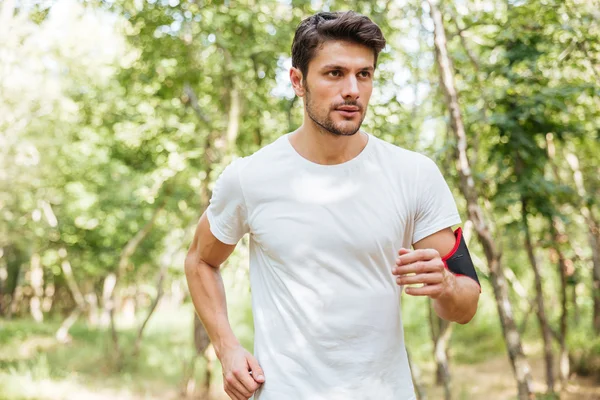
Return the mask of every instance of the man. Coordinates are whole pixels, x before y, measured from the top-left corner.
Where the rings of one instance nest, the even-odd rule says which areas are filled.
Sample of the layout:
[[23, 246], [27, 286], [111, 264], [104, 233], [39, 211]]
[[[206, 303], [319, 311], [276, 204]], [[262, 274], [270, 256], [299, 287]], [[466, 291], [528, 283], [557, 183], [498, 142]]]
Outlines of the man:
[[[304, 99], [304, 120], [302, 126], [250, 156], [232, 162], [217, 180], [209, 207], [202, 216], [186, 261], [185, 269], [193, 302], [212, 342], [223, 369], [225, 391], [232, 399], [281, 400], [333, 400], [342, 399], [407, 400], [415, 398], [404, 342], [399, 299], [404, 285], [423, 284], [404, 288], [407, 295], [432, 297], [437, 314], [444, 319], [466, 324], [475, 315], [480, 289], [462, 237], [451, 230], [451, 226], [461, 222], [451, 192], [435, 164], [424, 156], [396, 147], [360, 130], [372, 90], [377, 56], [386, 43], [381, 31], [370, 19], [352, 12], [338, 13], [319, 13], [303, 21], [297, 29], [292, 47], [291, 81], [296, 94]], [[241, 346], [230, 328], [219, 268], [245, 233], [250, 233], [250, 279], [255, 327], [255, 357]]]

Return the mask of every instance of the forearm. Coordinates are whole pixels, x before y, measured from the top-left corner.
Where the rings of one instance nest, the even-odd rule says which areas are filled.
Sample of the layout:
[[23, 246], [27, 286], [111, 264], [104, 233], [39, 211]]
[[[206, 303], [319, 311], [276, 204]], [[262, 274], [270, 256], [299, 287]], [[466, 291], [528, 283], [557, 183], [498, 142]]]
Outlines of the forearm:
[[237, 346], [239, 343], [232, 330], [228, 318], [225, 291], [221, 275], [219, 269], [211, 266], [202, 261], [192, 260], [186, 260], [185, 271], [189, 289], [194, 306], [197, 313], [205, 328], [218, 356], [224, 348]]
[[456, 276], [454, 280], [455, 284], [451, 288], [434, 300], [434, 309], [439, 317], [446, 320], [464, 324], [468, 323], [476, 313], [480, 290], [479, 286], [475, 281], [468, 277], [464, 276]]

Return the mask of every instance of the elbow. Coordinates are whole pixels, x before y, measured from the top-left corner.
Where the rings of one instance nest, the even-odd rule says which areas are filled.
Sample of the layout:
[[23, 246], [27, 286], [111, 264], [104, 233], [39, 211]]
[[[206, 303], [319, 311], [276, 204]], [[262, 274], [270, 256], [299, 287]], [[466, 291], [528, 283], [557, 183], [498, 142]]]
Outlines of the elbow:
[[185, 260], [184, 265], [184, 270], [187, 280], [198, 276], [202, 267], [204, 263], [196, 257], [188, 254]]
[[204, 271], [216, 269], [210, 265], [194, 254], [188, 254], [184, 262], [184, 272], [188, 280], [199, 277], [203, 275]]
[[459, 324], [464, 325], [468, 324], [474, 317], [475, 314], [473, 312], [473, 314], [462, 318], [455, 321], [455, 322]]
[[470, 310], [462, 316], [455, 321], [455, 322], [459, 324], [464, 325], [470, 322], [474, 317], [477, 311], [478, 305], [478, 301], [475, 301]]

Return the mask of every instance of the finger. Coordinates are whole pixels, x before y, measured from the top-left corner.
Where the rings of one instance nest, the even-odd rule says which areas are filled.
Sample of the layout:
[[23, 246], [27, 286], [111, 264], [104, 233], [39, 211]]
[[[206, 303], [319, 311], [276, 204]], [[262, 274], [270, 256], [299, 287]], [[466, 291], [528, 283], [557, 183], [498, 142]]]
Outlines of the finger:
[[225, 390], [226, 394], [228, 395], [230, 399], [235, 400], [246, 400], [236, 391], [230, 387], [226, 385]]
[[404, 275], [413, 273], [418, 274], [424, 273], [439, 272], [443, 269], [443, 264], [433, 261], [419, 261], [410, 264], [398, 266], [392, 269], [392, 274], [397, 275]]
[[408, 254], [409, 253], [413, 251], [410, 249], [405, 248], [401, 248], [398, 253], [400, 255]]
[[425, 285], [421, 287], [405, 287], [405, 291], [408, 295], [415, 296], [428, 296], [434, 298], [438, 297], [442, 292], [442, 285], [436, 284], [438, 285]]
[[425, 284], [432, 285], [441, 283], [443, 281], [444, 277], [442, 273], [426, 273], [424, 274], [419, 274], [411, 276], [401, 276], [395, 279], [399, 285]]
[[[245, 388], [244, 384], [242, 384], [234, 373], [230, 371], [225, 378], [227, 382], [228, 388], [234, 393], [240, 396], [248, 395], [244, 399], [246, 399], [250, 397], [252, 393]], [[254, 385], [255, 383], [251, 380]]]
[[248, 363], [248, 367], [250, 368], [252, 375], [251, 375], [254, 379], [255, 381], [259, 383], [263, 383], [265, 380], [264, 373], [258, 362], [258, 361], [254, 356], [250, 355], [247, 358]]
[[235, 387], [229, 387], [230, 390], [237, 398], [241, 400], [245, 400], [249, 399], [250, 396], [251, 398], [251, 394], [247, 394], [243, 392], [245, 391], [241, 391]]
[[399, 265], [404, 265], [419, 261], [427, 261], [437, 257], [439, 257], [439, 253], [434, 249], [420, 249], [404, 254], [399, 254], [396, 264]]
[[234, 370], [233, 373], [238, 383], [242, 385], [242, 388], [238, 388], [238, 386], [236, 386], [241, 393], [250, 397], [258, 388], [258, 384], [249, 373], [247, 369], [243, 370]]

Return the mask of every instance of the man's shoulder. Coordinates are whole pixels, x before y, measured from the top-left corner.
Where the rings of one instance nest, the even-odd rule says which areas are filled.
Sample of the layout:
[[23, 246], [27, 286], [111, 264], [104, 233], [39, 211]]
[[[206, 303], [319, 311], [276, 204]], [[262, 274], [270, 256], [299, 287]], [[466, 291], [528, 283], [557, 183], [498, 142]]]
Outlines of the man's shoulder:
[[434, 162], [430, 157], [422, 153], [404, 148], [380, 138], [372, 136], [375, 140], [376, 146], [379, 150], [381, 156], [387, 158], [391, 161], [403, 165], [409, 166], [412, 168], [416, 167], [429, 166]]
[[271, 169], [279, 162], [285, 159], [285, 147], [283, 141], [287, 139], [285, 135], [274, 140], [253, 153], [249, 155], [235, 159], [231, 164], [235, 168], [242, 174], [246, 176], [251, 176], [260, 173], [266, 169]]
[[263, 160], [270, 157], [277, 156], [285, 150], [284, 141], [287, 140], [287, 134], [285, 134], [276, 138], [256, 151], [252, 154], [246, 157], [247, 159], [252, 160]]

